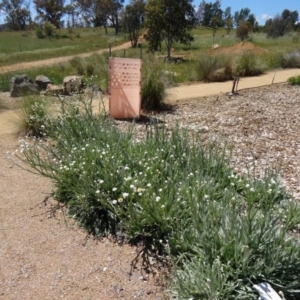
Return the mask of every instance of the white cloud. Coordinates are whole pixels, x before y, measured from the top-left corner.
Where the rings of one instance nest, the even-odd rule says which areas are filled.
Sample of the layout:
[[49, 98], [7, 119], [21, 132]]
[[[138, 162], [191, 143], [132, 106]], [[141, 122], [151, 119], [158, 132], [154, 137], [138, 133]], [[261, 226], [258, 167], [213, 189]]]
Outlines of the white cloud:
[[262, 14], [261, 16], [261, 20], [267, 20], [271, 18], [272, 18], [272, 16], [268, 14]]

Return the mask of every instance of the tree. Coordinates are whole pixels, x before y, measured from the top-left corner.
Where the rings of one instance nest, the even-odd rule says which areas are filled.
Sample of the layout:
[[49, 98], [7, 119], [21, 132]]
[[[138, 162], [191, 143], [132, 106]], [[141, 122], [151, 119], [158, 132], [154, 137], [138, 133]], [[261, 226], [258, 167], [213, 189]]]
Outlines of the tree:
[[224, 11], [223, 16], [224, 24], [226, 28], [227, 32], [228, 36], [229, 35], [231, 28], [232, 30], [233, 24], [233, 20], [231, 12], [231, 7], [227, 7]]
[[204, 14], [205, 4], [206, 4], [205, 0], [202, 0], [200, 4], [199, 5], [197, 12], [195, 13], [196, 23], [198, 25], [202, 25]]
[[284, 35], [285, 33], [294, 29], [295, 28], [295, 24], [298, 20], [298, 13], [297, 11], [293, 11], [293, 12], [286, 9], [282, 12], [282, 14], [281, 15], [277, 15], [272, 19], [267, 20], [264, 27], [267, 34], [267, 37], [273, 38], [277, 38]]
[[[68, 23], [71, 25], [67, 27], [69, 28], [70, 27], [74, 28], [75, 27], [77, 22], [76, 21], [75, 19], [79, 16], [78, 7], [78, 2], [72, 0], [71, 3], [65, 6], [65, 11], [68, 16], [69, 16]], [[71, 18], [71, 22], [70, 20]]]
[[146, 20], [146, 26], [148, 33], [145, 39], [149, 40], [155, 37], [157, 41], [151, 43], [157, 45], [163, 40], [165, 41], [167, 49], [167, 57], [170, 58], [171, 54], [171, 49], [174, 42], [179, 42], [183, 44], [190, 44], [194, 37], [190, 33], [190, 31], [194, 26], [196, 22], [192, 0], [148, 0], [145, 10]]
[[115, 29], [115, 34], [117, 35], [119, 32], [120, 27], [119, 20], [119, 15], [123, 7], [124, 0], [108, 0], [110, 1], [108, 19], [109, 21]]
[[108, 18], [108, 16], [110, 8], [110, 0], [78, 0], [77, 5], [80, 11], [80, 13], [85, 22], [86, 25], [88, 26], [92, 24], [93, 26], [98, 27], [103, 26], [106, 34], [107, 34]]
[[202, 24], [204, 26], [210, 26], [211, 20], [213, 16], [212, 11], [212, 3], [205, 3], [204, 8]]
[[217, 16], [213, 16], [211, 20], [210, 24], [209, 24], [212, 29], [213, 33], [213, 39], [214, 39], [216, 32], [221, 23], [219, 18]]
[[249, 8], [243, 8], [238, 12], [237, 10], [234, 14], [234, 18], [233, 16], [234, 22], [234, 24], [237, 28], [241, 23], [248, 22], [249, 22], [248, 27], [251, 23], [253, 26], [256, 21], [254, 14], [252, 14]]
[[81, 13], [86, 23], [88, 24], [92, 23], [95, 26], [103, 26], [107, 34], [107, 26], [110, 25], [115, 28], [115, 33], [118, 34], [120, 29], [119, 20], [119, 15], [123, 7], [124, 0], [79, 0], [77, 1], [79, 8], [80, 6]]
[[132, 47], [136, 47], [137, 45], [144, 19], [145, 6], [145, 2], [142, 0], [131, 0], [130, 4], [126, 6], [124, 11], [122, 12], [121, 17], [121, 21], [122, 29], [129, 34], [129, 39], [130, 37]]
[[220, 0], [216, 0], [212, 5], [212, 15], [215, 20], [217, 20], [217, 27], [223, 27], [224, 24], [223, 19], [223, 12], [221, 8], [221, 2]]
[[31, 20], [30, 17], [29, 3], [27, 3], [23, 0], [2, 0], [0, 3], [0, 11], [2, 10], [6, 15], [5, 21], [10, 29], [17, 31], [21, 30], [25, 30], [26, 26], [29, 22]]
[[249, 32], [249, 28], [246, 22], [242, 23], [241, 23], [236, 30], [236, 36], [242, 40], [240, 41], [244, 41], [248, 36]]
[[257, 32], [259, 27], [259, 25], [254, 15], [252, 14], [250, 14], [247, 19], [246, 22], [249, 28], [249, 31], [253, 32]]
[[281, 19], [282, 18], [285, 28], [285, 31], [289, 31], [294, 29], [295, 25], [299, 18], [299, 15], [297, 11], [289, 11], [288, 9], [284, 9], [281, 15]]
[[66, 12], [64, 6], [64, 1], [66, 0], [33, 0], [34, 4], [35, 4], [35, 8], [38, 14], [36, 18], [41, 20], [50, 22], [52, 24], [57, 28], [61, 28], [61, 20], [63, 16], [64, 16]]
[[266, 21], [265, 26], [265, 30], [268, 38], [277, 38], [284, 35], [285, 31], [285, 28], [284, 23], [281, 16], [280, 15], [276, 15], [275, 17]]

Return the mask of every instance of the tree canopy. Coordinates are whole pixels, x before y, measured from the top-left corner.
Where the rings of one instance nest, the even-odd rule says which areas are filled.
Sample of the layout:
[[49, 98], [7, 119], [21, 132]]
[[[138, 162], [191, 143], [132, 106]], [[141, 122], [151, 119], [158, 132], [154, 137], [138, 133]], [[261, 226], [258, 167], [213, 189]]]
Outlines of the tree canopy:
[[267, 36], [273, 38], [277, 38], [284, 35], [287, 32], [293, 30], [296, 25], [296, 23], [298, 20], [299, 16], [297, 11], [289, 11], [288, 9], [284, 9], [280, 16], [278, 13], [275, 17], [270, 19], [266, 21], [265, 26], [265, 30], [267, 34]]
[[34, 5], [36, 10], [38, 14], [36, 18], [38, 20], [47, 21], [54, 25], [57, 29], [62, 27], [61, 19], [65, 14], [66, 13], [64, 5], [65, 0], [33, 0]]
[[132, 46], [132, 47], [136, 47], [137, 45], [141, 30], [144, 20], [145, 7], [145, 3], [144, 0], [131, 0], [130, 4], [126, 6], [121, 15], [122, 28], [124, 32], [127, 32], [129, 36]]
[[5, 12], [6, 16], [5, 21], [10, 29], [17, 31], [22, 30], [24, 30], [27, 24], [29, 23], [30, 19], [29, 3], [26, 3], [25, 0], [3, 0], [1, 1], [0, 2], [0, 11], [2, 10]]
[[192, 0], [148, 0], [145, 10], [147, 35], [146, 38], [149, 42], [151, 48], [159, 45], [163, 40], [166, 43], [168, 59], [171, 55], [171, 49], [174, 42], [179, 42], [184, 44], [188, 44], [193, 40], [193, 36], [190, 33], [190, 31], [196, 23], [195, 12], [192, 4]]

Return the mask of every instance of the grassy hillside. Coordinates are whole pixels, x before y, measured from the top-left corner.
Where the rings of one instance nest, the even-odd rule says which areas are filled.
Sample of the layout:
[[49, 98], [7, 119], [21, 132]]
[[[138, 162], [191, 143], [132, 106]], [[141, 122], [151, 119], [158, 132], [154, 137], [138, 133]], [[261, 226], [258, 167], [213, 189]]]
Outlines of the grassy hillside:
[[124, 40], [124, 35], [118, 35], [117, 37], [112, 29], [108, 31], [108, 35], [105, 35], [103, 28], [79, 28], [75, 29], [66, 29], [56, 30], [57, 36], [50, 39], [46, 38], [41, 39], [37, 38], [35, 31], [15, 32], [0, 32], [0, 66], [8, 65], [19, 62], [30, 61], [56, 57], [60, 56], [64, 56], [94, 51], [108, 47], [109, 44], [114, 45], [121, 44]]
[[[208, 54], [214, 44], [218, 44], [220, 48], [236, 44], [241, 41], [235, 37], [235, 30], [231, 30], [228, 35], [225, 29], [218, 30], [214, 37], [211, 29], [201, 27], [193, 29], [194, 41], [189, 45], [174, 43], [172, 55], [183, 57], [183, 62], [177, 64], [165, 62], [166, 48], [163, 41], [161, 51], [152, 54], [147, 51], [147, 42], [143, 42], [142, 55], [144, 66], [155, 61], [167, 75], [169, 83], [173, 84], [196, 81], [220, 81], [231, 80], [233, 75], [248, 76], [258, 75], [266, 71], [279, 68], [300, 68], [300, 42], [293, 42], [294, 32], [278, 39], [267, 39], [264, 33], [254, 33], [250, 35], [248, 41], [266, 50], [259, 53], [235, 53], [229, 52], [212, 56]], [[102, 28], [66, 29], [58, 31], [60, 38], [44, 39], [37, 39], [35, 32], [0, 32], [0, 66], [7, 65], [18, 62], [29, 61], [94, 51], [118, 44], [126, 41], [125, 35], [116, 36], [112, 29], [106, 36]], [[70, 75], [77, 75], [84, 76], [86, 83], [98, 84], [103, 90], [107, 89], [108, 77], [108, 55], [94, 55], [85, 59], [77, 58], [59, 65], [46, 68], [42, 66], [38, 69], [22, 70], [32, 78], [42, 74], [49, 77], [56, 84], [61, 84], [63, 77]], [[112, 55], [119, 57], [140, 58], [140, 49], [130, 49], [115, 51]], [[0, 74], [0, 91], [9, 91], [9, 79], [19, 72]]]

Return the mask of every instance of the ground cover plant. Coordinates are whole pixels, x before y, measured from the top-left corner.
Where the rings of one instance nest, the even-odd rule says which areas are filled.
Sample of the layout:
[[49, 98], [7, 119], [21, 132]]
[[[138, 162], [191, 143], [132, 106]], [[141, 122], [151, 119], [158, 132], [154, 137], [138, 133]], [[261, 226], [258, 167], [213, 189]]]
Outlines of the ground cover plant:
[[290, 230], [296, 227], [300, 219], [300, 208], [280, 184], [275, 174], [269, 173], [263, 178], [257, 179], [237, 174], [229, 164], [229, 159], [220, 148], [212, 145], [204, 146], [191, 134], [178, 128], [169, 129], [160, 124], [149, 125], [144, 139], [140, 140], [136, 139], [134, 123], [126, 132], [119, 131], [112, 120], [104, 115], [94, 115], [90, 102], [79, 101], [75, 103], [62, 100], [61, 109], [57, 118], [52, 120], [52, 126], [41, 124], [41, 131], [50, 138], [33, 143], [24, 142], [21, 146], [23, 161], [36, 172], [52, 179], [55, 185], [54, 197], [67, 206], [69, 215], [75, 219], [90, 233], [95, 235], [118, 234], [122, 233], [128, 241], [136, 241], [143, 242], [146, 248], [170, 257], [173, 265], [173, 271], [170, 283], [170, 293], [182, 299], [257, 299], [257, 295], [252, 288], [253, 283], [269, 282], [275, 290], [283, 292], [286, 299], [299, 299], [300, 252], [299, 241], [291, 235]]
[[288, 78], [288, 83], [292, 85], [300, 85], [300, 76], [295, 76]]

